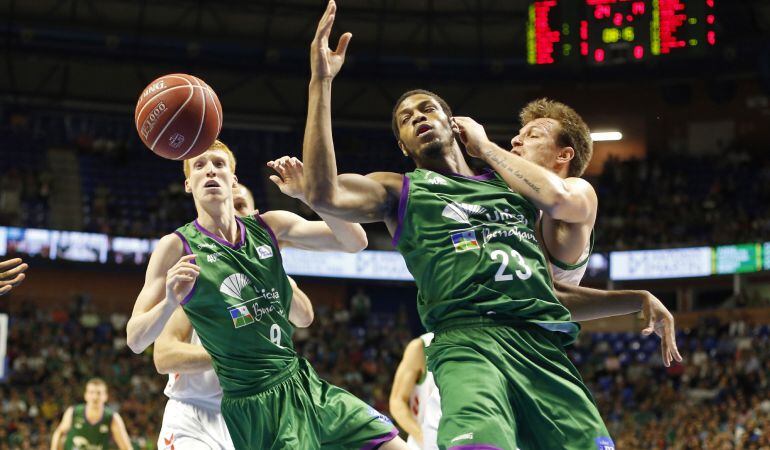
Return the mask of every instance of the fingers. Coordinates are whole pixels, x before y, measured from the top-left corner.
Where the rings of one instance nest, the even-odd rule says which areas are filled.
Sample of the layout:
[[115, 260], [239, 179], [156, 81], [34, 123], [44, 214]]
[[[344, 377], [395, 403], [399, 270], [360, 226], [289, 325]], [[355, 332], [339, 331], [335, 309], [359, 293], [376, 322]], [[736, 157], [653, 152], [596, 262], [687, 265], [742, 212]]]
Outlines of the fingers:
[[25, 279], [26, 275], [22, 273], [18, 274], [13, 280], [0, 281], [0, 296], [1, 296], [11, 291], [14, 287], [18, 285]]
[[3, 270], [8, 268], [13, 267], [21, 263], [23, 259], [19, 258], [14, 258], [4, 261], [0, 262], [0, 270]]
[[192, 260], [195, 259], [195, 255], [193, 254], [188, 254], [190, 255], [185, 255], [181, 257], [177, 264], [184, 262], [187, 262]]
[[328, 38], [330, 34], [334, 22], [334, 18], [336, 11], [336, 4], [334, 0], [330, 0], [324, 13], [320, 21], [316, 32], [315, 39], [316, 41], [324, 43], [328, 42]]
[[0, 288], [0, 296], [4, 295], [11, 291], [13, 287], [13, 286], [8, 285], [10, 286], [4, 286]]
[[3, 279], [13, 277], [18, 274], [24, 272], [28, 267], [29, 266], [25, 263], [21, 264], [10, 270], [0, 273], [0, 279]]
[[275, 184], [280, 188], [284, 183], [282, 179], [279, 176], [275, 175], [270, 175], [269, 177], [270, 181], [271, 181]]
[[337, 48], [334, 52], [334, 54], [343, 58], [344, 59], [348, 46], [352, 38], [352, 33], [346, 31], [340, 38], [338, 42]]

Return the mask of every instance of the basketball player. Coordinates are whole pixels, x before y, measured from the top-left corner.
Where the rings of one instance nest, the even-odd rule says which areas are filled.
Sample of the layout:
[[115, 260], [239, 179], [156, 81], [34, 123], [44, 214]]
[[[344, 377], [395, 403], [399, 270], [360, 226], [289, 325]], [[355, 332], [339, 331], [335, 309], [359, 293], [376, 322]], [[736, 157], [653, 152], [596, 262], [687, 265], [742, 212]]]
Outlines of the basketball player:
[[[437, 441], [441, 448], [514, 449], [519, 441], [524, 449], [577, 449], [614, 447], [591, 396], [562, 347], [575, 339], [579, 327], [553, 293], [545, 257], [538, 247], [534, 225], [539, 212], [531, 200], [510, 189], [505, 179], [496, 173], [474, 174], [453, 137], [460, 130], [451, 120], [451, 111], [444, 101], [428, 91], [410, 91], [399, 99], [394, 109], [393, 126], [400, 148], [414, 160], [418, 169], [406, 175], [380, 172], [364, 176], [353, 174], [337, 175], [331, 128], [331, 84], [342, 65], [351, 34], [343, 34], [335, 52], [327, 43], [337, 9], [331, 0], [311, 46], [311, 72], [308, 114], [303, 150], [306, 197], [315, 210], [353, 222], [384, 221], [418, 285], [418, 309], [425, 327], [437, 334], [427, 352], [429, 366], [442, 390], [453, 393], [442, 400], [443, 415]], [[547, 211], [560, 205], [556, 196], [538, 202]], [[638, 311], [643, 305], [638, 300], [622, 302], [629, 312]], [[552, 193], [535, 184], [536, 194]]]
[[[168, 398], [158, 442], [158, 449], [170, 450], [174, 448], [187, 449], [235, 449], [220, 410], [222, 391], [213, 369], [210, 355], [206, 352], [192, 326], [181, 308], [177, 308], [155, 342], [153, 357], [156, 368], [160, 374], [169, 374], [169, 380], [164, 392]], [[295, 301], [303, 307], [290, 310], [290, 322], [297, 327], [308, 327], [313, 319], [312, 305], [304, 292], [299, 289], [293, 279], [289, 277]], [[238, 217], [244, 217], [254, 213], [254, 202], [252, 194], [244, 185], [239, 184], [233, 189], [234, 205]]]
[[[281, 263], [280, 245], [319, 250], [361, 251], [366, 245], [366, 237], [360, 225], [324, 217], [326, 222], [311, 222], [287, 211], [274, 211], [242, 218], [235, 217], [232, 192], [237, 182], [234, 156], [224, 144], [218, 142], [201, 155], [185, 161], [185, 188], [195, 202], [199, 218], [161, 239], [149, 262], [145, 284], [137, 299], [127, 330], [129, 347], [136, 352], [142, 351], [157, 338], [169, 317], [180, 303], [209, 356], [223, 392], [221, 410], [235, 449], [330, 448], [358, 448], [407, 449], [389, 420], [351, 394], [320, 379], [306, 361], [296, 354], [292, 341], [291, 310], [303, 307], [291, 294], [291, 287]], [[294, 192], [299, 198], [303, 188], [292, 183], [296, 178], [289, 162], [274, 167], [280, 176], [276, 181], [284, 193]]]
[[118, 413], [105, 406], [108, 399], [107, 386], [103, 379], [93, 378], [87, 381], [84, 397], [86, 403], [70, 407], [66, 410], [60, 423], [52, 435], [51, 450], [105, 450], [109, 448], [110, 434], [120, 450], [130, 450], [132, 446], [123, 421]]
[[14, 287], [19, 285], [24, 280], [26, 276], [24, 272], [28, 267], [27, 263], [23, 263], [21, 258], [15, 258], [0, 262], [0, 289], [0, 296], [4, 295], [10, 292]]

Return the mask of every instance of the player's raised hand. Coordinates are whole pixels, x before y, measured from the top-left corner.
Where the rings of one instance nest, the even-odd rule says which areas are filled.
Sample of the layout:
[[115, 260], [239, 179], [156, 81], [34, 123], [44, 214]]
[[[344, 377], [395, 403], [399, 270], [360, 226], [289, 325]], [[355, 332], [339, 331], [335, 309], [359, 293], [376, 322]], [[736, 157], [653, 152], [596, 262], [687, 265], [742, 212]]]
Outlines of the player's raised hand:
[[272, 182], [277, 185], [283, 194], [304, 201], [304, 170], [303, 163], [295, 157], [284, 156], [280, 158], [269, 162], [266, 165], [276, 171], [278, 175], [272, 175], [269, 177]]
[[195, 258], [194, 254], [182, 256], [177, 263], [168, 270], [166, 280], [166, 298], [170, 301], [174, 302], [178, 304], [182, 302], [188, 294], [192, 291], [200, 271], [200, 267], [190, 262]]
[[661, 349], [663, 362], [666, 367], [669, 367], [672, 361], [682, 362], [682, 358], [678, 351], [676, 340], [675, 326], [674, 317], [663, 304], [660, 300], [648, 292], [643, 303], [642, 312], [647, 325], [642, 331], [642, 335], [649, 336], [653, 332], [661, 338]]
[[26, 276], [24, 272], [28, 267], [27, 263], [23, 263], [21, 257], [0, 262], [0, 296], [8, 293], [16, 286], [20, 284], [24, 280]]
[[489, 141], [484, 127], [473, 119], [469, 117], [462, 117], [456, 116], [452, 119], [458, 130], [456, 131], [464, 145], [469, 156], [479, 158], [481, 157], [480, 149], [483, 144]]
[[335, 77], [343, 65], [347, 48], [352, 37], [352, 33], [344, 33], [340, 38], [336, 50], [332, 51], [329, 46], [329, 39], [336, 14], [337, 7], [334, 0], [329, 0], [326, 10], [320, 21], [314, 38], [311, 44], [311, 67], [312, 77], [316, 79], [331, 79]]

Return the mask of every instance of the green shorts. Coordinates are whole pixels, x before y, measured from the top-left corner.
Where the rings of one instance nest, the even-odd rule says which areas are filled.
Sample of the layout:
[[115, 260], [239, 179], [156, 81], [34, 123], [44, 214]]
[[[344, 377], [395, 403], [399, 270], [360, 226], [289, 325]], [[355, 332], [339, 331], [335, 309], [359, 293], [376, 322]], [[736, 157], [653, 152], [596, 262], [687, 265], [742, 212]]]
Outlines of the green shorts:
[[225, 395], [222, 400], [221, 410], [236, 450], [331, 449], [372, 449], [397, 437], [397, 431], [390, 420], [348, 392], [321, 379], [305, 360], [301, 358], [297, 372], [281, 383], [261, 393], [244, 397], [232, 397]]
[[454, 329], [437, 333], [426, 353], [429, 368], [433, 373], [440, 393], [442, 417], [439, 424], [438, 441], [439, 449], [510, 450], [546, 450], [563, 449], [586, 450], [614, 450], [614, 445], [590, 393], [564, 351], [558, 335], [535, 325], [526, 324], [521, 326], [491, 326]]

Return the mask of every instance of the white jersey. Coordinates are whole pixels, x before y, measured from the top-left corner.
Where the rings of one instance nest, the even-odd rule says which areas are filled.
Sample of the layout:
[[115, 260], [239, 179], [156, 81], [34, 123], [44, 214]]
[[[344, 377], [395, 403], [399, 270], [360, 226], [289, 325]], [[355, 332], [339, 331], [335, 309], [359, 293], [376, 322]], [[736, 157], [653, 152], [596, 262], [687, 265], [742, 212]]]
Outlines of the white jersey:
[[566, 284], [577, 286], [579, 285], [587, 269], [588, 264], [588, 260], [592, 250], [593, 239], [591, 239], [578, 260], [578, 263], [574, 265], [568, 265], [556, 262], [549, 256], [549, 260], [553, 276], [553, 280]]
[[[192, 374], [170, 374], [168, 382], [164, 391], [164, 394], [171, 399], [214, 411], [219, 412], [222, 396], [222, 391], [217, 377], [213, 369], [204, 372]], [[192, 332], [190, 344], [201, 345], [200, 339], [194, 329]]]
[[[427, 370], [427, 363], [426, 370], [422, 380], [415, 385], [409, 399], [409, 405], [412, 413], [415, 417], [418, 424], [422, 429], [431, 414], [428, 407], [429, 400], [434, 392], [437, 388], [432, 373]], [[428, 347], [434, 337], [434, 333], [427, 333], [420, 336], [423, 343], [424, 347]], [[411, 449], [421, 449], [410, 436], [407, 442]]]

